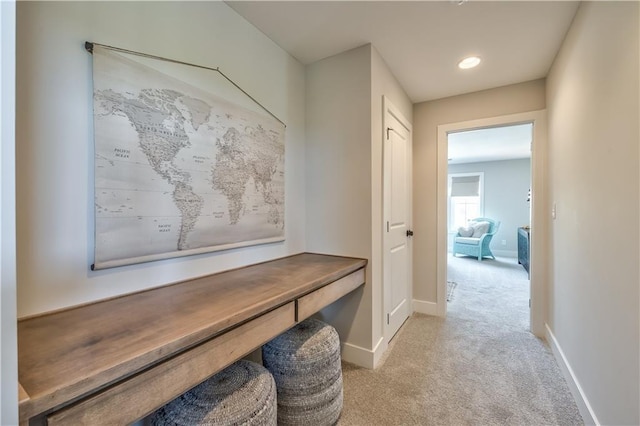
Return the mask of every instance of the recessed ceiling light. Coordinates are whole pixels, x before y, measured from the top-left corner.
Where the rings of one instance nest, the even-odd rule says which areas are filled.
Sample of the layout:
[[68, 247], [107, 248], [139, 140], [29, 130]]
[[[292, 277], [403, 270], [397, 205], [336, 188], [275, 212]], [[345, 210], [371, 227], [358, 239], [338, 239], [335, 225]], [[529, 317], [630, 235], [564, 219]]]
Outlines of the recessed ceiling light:
[[476, 67], [481, 61], [482, 60], [478, 57], [474, 56], [470, 56], [462, 60], [458, 63], [458, 67], [461, 69], [468, 69]]

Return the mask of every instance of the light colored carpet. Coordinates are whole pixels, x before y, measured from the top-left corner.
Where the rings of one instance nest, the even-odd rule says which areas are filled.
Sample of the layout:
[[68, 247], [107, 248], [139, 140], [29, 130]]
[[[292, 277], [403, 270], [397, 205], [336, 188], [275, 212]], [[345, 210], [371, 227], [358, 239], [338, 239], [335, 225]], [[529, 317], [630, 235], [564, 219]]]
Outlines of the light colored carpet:
[[382, 365], [372, 371], [343, 362], [344, 392], [344, 406], [339, 425], [579, 425], [584, 423], [547, 345], [528, 332], [528, 283], [526, 271], [513, 259], [501, 258], [479, 262], [471, 258], [450, 258], [448, 279], [457, 282], [455, 298], [448, 305], [447, 319], [415, 314], [408, 320], [394, 339]]

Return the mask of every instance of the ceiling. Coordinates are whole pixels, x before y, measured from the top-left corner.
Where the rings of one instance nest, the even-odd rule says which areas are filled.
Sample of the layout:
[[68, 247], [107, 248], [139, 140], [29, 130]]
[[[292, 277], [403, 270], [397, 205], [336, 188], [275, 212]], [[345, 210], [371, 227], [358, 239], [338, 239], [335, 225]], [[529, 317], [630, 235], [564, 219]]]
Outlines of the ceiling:
[[[546, 76], [578, 7], [579, 2], [547, 1], [470, 1], [459, 4], [455, 1], [227, 1], [228, 5], [302, 63], [308, 64], [362, 45], [370, 43], [377, 49], [412, 101], [417, 103], [542, 78]], [[463, 71], [457, 68], [457, 62], [468, 55], [479, 55], [483, 60], [477, 68]]]
[[531, 123], [523, 124], [489, 128], [452, 133], [448, 133], [448, 164], [459, 164], [477, 162], [530, 158], [533, 126]]

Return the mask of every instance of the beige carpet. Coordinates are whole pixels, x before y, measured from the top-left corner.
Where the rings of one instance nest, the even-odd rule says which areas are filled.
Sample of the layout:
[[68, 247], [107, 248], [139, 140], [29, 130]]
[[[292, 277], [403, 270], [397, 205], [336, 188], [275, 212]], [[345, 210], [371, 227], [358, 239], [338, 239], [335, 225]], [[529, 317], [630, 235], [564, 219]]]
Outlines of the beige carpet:
[[449, 279], [456, 282], [455, 296], [448, 306], [447, 320], [416, 314], [408, 320], [394, 339], [382, 365], [374, 371], [343, 363], [344, 385], [344, 406], [339, 425], [579, 425], [584, 423], [548, 346], [528, 332], [528, 282], [526, 273], [514, 259], [501, 258], [479, 262], [471, 258], [450, 258]]

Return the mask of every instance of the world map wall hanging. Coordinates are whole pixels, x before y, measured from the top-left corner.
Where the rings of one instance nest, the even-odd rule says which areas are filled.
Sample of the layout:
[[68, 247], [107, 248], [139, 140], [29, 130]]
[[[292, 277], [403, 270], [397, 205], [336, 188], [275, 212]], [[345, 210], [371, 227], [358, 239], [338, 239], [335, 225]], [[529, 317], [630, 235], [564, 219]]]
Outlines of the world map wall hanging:
[[247, 94], [227, 78], [217, 81], [194, 73], [190, 64], [177, 63], [146, 55], [140, 59], [135, 53], [91, 43], [93, 56], [95, 173], [95, 257], [92, 270], [284, 240], [284, 124], [272, 115], [246, 102], [234, 102]]

